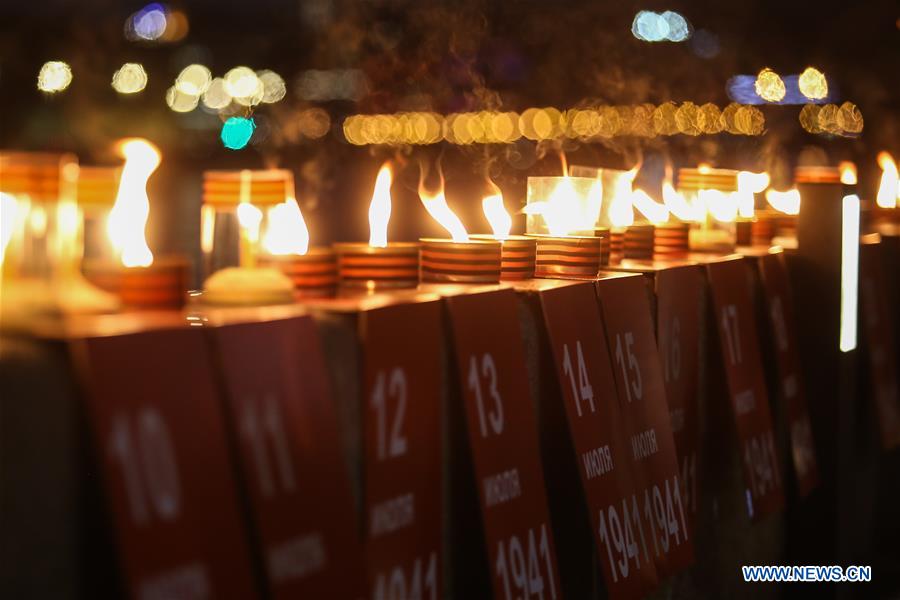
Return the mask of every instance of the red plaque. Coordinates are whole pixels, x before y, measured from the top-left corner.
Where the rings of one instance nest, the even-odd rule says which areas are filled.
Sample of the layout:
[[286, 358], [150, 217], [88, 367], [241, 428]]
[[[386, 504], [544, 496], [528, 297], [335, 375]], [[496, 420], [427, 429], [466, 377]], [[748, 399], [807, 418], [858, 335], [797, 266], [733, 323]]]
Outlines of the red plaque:
[[765, 255], [759, 261], [763, 290], [770, 322], [779, 378], [779, 392], [786, 407], [790, 433], [792, 461], [797, 477], [798, 490], [801, 497], [805, 497], [818, 485], [819, 477], [810, 420], [801, 371], [796, 328], [796, 317], [783, 253]]
[[632, 507], [639, 509], [643, 524], [644, 538], [639, 540], [642, 556], [653, 557], [660, 579], [676, 573], [693, 563], [693, 544], [687, 524], [687, 510], [683, 499], [677, 459], [657, 347], [653, 331], [647, 287], [643, 275], [631, 275], [599, 280], [596, 285], [600, 301], [615, 382], [627, 437], [627, 456], [636, 481], [638, 492]]
[[445, 299], [450, 313], [458, 368], [484, 523], [495, 598], [543, 598], [550, 600], [560, 596], [559, 579], [540, 456], [535, 406], [528, 386], [522, 337], [518, 320], [515, 292], [509, 288], [491, 291], [450, 296]]
[[142, 599], [185, 598], [257, 598], [245, 530], [237, 500], [237, 488], [229, 458], [223, 419], [203, 330], [170, 329], [107, 337], [94, 337], [74, 342], [74, 350], [85, 370], [89, 414], [118, 540], [120, 553], [130, 597]]
[[657, 340], [671, 425], [680, 469], [683, 499], [686, 511], [689, 531], [693, 531], [693, 522], [698, 510], [698, 459], [699, 443], [698, 406], [700, 370], [700, 348], [701, 314], [705, 289], [705, 283], [701, 269], [697, 265], [658, 270], [655, 279], [657, 306]]
[[867, 346], [871, 381], [883, 448], [890, 449], [900, 444], [900, 398], [898, 398], [897, 355], [896, 341], [893, 336], [894, 328], [893, 318], [885, 286], [885, 275], [881, 244], [863, 243], [860, 248], [859, 281], [861, 321]]
[[212, 329], [221, 361], [231, 419], [235, 426], [238, 448], [270, 588], [274, 598], [315, 597], [361, 598], [366, 596], [361, 547], [350, 489], [348, 466], [341, 449], [336, 412], [328, 385], [326, 368], [315, 324], [309, 316], [283, 320], [227, 325]]
[[363, 388], [362, 409], [365, 444], [364, 500], [366, 549], [370, 594], [375, 600], [412, 598], [435, 600], [441, 596], [442, 484], [442, 436], [440, 422], [442, 351], [440, 302], [435, 301], [393, 305], [362, 312], [360, 326], [363, 345]]
[[739, 438], [744, 476], [747, 484], [746, 496], [749, 516], [754, 519], [782, 510], [784, 502], [782, 480], [780, 475], [770, 410], [763, 373], [752, 298], [751, 278], [746, 261], [741, 257], [708, 264], [707, 269], [712, 292], [713, 307], [734, 417]]
[[658, 585], [654, 561], [639, 550], [641, 541], [645, 541], [650, 528], [641, 517], [636, 484], [631, 473], [631, 461], [620, 424], [624, 421], [618, 400], [600, 311], [592, 281], [540, 291], [540, 298], [572, 440], [581, 479], [589, 510], [598, 560], [611, 598], [640, 598], [651, 592]]

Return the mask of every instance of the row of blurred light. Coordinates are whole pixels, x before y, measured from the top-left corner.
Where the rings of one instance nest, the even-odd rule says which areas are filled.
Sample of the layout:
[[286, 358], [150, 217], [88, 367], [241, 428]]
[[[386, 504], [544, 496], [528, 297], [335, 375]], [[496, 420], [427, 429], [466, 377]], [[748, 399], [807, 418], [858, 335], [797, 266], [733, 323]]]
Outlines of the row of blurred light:
[[[204, 65], [192, 64], [182, 70], [166, 94], [167, 105], [176, 112], [187, 112], [196, 108], [201, 100], [206, 107], [213, 110], [223, 110], [233, 102], [244, 107], [251, 107], [263, 103], [276, 103], [286, 96], [286, 86], [282, 77], [271, 70], [254, 71], [246, 66], [234, 67], [223, 76], [214, 78], [210, 70]], [[49, 61], [42, 66], [38, 76], [38, 89], [47, 93], [58, 93], [68, 88], [73, 79], [72, 69], [67, 63], [60, 61]], [[138, 63], [126, 63], [113, 74], [111, 85], [119, 94], [134, 94], [142, 91], [147, 85], [148, 77], [144, 67]]]
[[800, 111], [799, 120], [802, 128], [809, 133], [837, 135], [851, 137], [859, 135], [862, 131], [864, 126], [863, 116], [858, 107], [851, 102], [845, 102], [841, 105], [830, 104], [822, 105], [808, 104]]
[[682, 42], [688, 40], [691, 36], [692, 31], [689, 23], [682, 15], [674, 11], [666, 11], [660, 14], [650, 11], [641, 11], [636, 14], [632, 24], [631, 30], [634, 37], [642, 41], [651, 42]]
[[432, 144], [445, 141], [455, 144], [470, 144], [511, 143], [521, 138], [538, 141], [564, 137], [585, 139], [603, 137], [632, 136], [649, 137], [680, 134], [693, 135], [727, 133], [738, 135], [760, 135], [765, 129], [765, 117], [757, 107], [732, 104], [722, 109], [711, 103], [700, 106], [688, 101], [679, 105], [670, 102], [660, 105], [606, 106], [562, 111], [552, 107], [527, 109], [521, 113], [488, 111], [456, 113], [444, 116], [431, 112], [417, 112], [350, 116], [344, 121], [343, 129], [346, 140], [355, 145], [388, 144]]

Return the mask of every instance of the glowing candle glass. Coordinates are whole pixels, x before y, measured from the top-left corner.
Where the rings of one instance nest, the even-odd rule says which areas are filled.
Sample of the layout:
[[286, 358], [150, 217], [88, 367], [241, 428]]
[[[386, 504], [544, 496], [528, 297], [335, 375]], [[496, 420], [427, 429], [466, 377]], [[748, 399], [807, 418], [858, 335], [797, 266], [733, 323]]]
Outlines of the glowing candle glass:
[[690, 233], [690, 245], [692, 250], [718, 252], [730, 252], [734, 249], [736, 238], [735, 222], [739, 215], [739, 198], [736, 193], [738, 188], [738, 170], [701, 168], [683, 168], [679, 170], [678, 185], [678, 192], [692, 208], [699, 220]]

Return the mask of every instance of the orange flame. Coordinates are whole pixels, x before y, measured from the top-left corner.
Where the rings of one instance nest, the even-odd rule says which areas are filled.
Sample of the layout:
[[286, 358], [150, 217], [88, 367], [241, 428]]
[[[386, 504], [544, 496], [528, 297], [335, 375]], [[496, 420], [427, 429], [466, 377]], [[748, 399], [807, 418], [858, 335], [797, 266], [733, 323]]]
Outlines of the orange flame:
[[145, 139], [139, 138], [126, 138], [117, 144], [118, 151], [125, 159], [116, 199], [108, 217], [107, 230], [110, 242], [125, 267], [148, 266], [153, 263], [153, 255], [146, 242], [145, 233], [146, 224], [149, 216], [149, 200], [146, 189], [147, 182], [160, 163], [162, 157], [157, 147]]
[[801, 196], [798, 190], [796, 188], [786, 191], [780, 191], [773, 189], [766, 190], [766, 200], [772, 207], [781, 212], [790, 215], [795, 215], [799, 214], [801, 202]]
[[392, 181], [392, 172], [388, 161], [381, 168], [376, 179], [368, 214], [370, 229], [369, 245], [373, 247], [387, 247], [387, 229], [391, 214], [392, 202], [390, 190]]
[[[309, 231], [297, 202], [295, 198], [287, 198], [284, 202], [271, 207], [268, 212], [268, 227], [263, 239], [263, 246], [268, 253], [274, 255], [306, 255], [309, 247]], [[242, 226], [254, 228], [258, 229], [258, 223], [262, 216], [258, 209], [250, 204], [241, 204], [238, 208], [238, 216], [241, 220], [241, 209], [247, 207], [247, 211], [253, 214], [246, 219], [241, 221]]]
[[501, 241], [509, 238], [510, 233], [512, 226], [512, 218], [505, 208], [503, 200], [502, 191], [491, 181], [488, 181], [494, 193], [483, 198], [482, 203], [483, 212], [491, 227], [493, 232], [494, 238]]
[[892, 156], [887, 152], [884, 151], [879, 153], [877, 157], [878, 163], [882, 170], [882, 174], [876, 198], [878, 206], [884, 208], [895, 208], [900, 198], [900, 183], [898, 183], [898, 167]]
[[654, 200], [643, 190], [639, 189], [634, 189], [631, 197], [632, 205], [652, 223], [657, 224], [667, 222], [669, 218], [669, 209], [663, 204], [658, 203]]
[[841, 183], [847, 185], [853, 185], [857, 184], [857, 169], [855, 163], [848, 161], [843, 161], [839, 163], [840, 179]]
[[440, 181], [439, 187], [435, 192], [431, 192], [426, 188], [425, 181], [426, 173], [423, 169], [420, 173], [420, 180], [418, 188], [419, 197], [429, 214], [443, 227], [448, 231], [455, 242], [463, 242], [468, 241], [468, 234], [464, 226], [458, 217], [450, 208], [446, 201], [444, 190], [444, 180], [443, 175], [438, 164], [438, 170]]

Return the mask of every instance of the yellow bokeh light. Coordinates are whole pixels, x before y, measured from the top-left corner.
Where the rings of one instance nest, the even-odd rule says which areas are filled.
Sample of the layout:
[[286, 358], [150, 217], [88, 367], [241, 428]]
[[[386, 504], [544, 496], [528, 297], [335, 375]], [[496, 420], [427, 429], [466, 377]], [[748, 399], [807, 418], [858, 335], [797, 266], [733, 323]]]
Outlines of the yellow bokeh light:
[[282, 77], [273, 71], [269, 70], [263, 70], [258, 73], [259, 80], [262, 84], [263, 88], [262, 102], [267, 103], [274, 103], [279, 101], [285, 97], [286, 93], [286, 86]]
[[758, 75], [755, 84], [755, 90], [758, 95], [765, 100], [771, 102], [776, 102], [780, 101], [784, 98], [786, 91], [785, 85], [780, 76], [769, 68], [764, 68]]
[[48, 93], [55, 93], [63, 91], [69, 86], [73, 78], [73, 74], [71, 68], [67, 63], [60, 61], [49, 61], [44, 63], [39, 72], [37, 86], [40, 91]]
[[676, 115], [677, 109], [674, 103], [667, 102], [658, 106], [653, 113], [653, 125], [655, 132], [659, 135], [664, 135], [668, 136], [673, 135], [678, 132], [678, 127], [676, 123]]
[[231, 103], [232, 99], [231, 95], [226, 90], [223, 78], [214, 78], [211, 82], [202, 97], [204, 105], [210, 109], [216, 110], [220, 110], [226, 107]]
[[[317, 139], [326, 135], [330, 129], [331, 123], [329, 115], [324, 109], [318, 108], [310, 108], [300, 113], [298, 125], [300, 132], [305, 136], [312, 139]], [[346, 131], [346, 121], [345, 123], [345, 133]]]
[[206, 66], [198, 64], [191, 64], [183, 69], [176, 78], [175, 87], [181, 93], [195, 96], [199, 96], [207, 92], [213, 80], [210, 70]]
[[261, 92], [260, 88], [262, 87], [258, 77], [254, 71], [247, 67], [241, 66], [234, 68], [227, 72], [224, 78], [224, 82], [225, 90], [234, 98], [251, 98], [256, 94]]
[[675, 113], [675, 121], [678, 131], [687, 135], [696, 136], [702, 133], [701, 118], [701, 113], [699, 108], [692, 102], [684, 102]]
[[801, 110], [799, 116], [799, 120], [802, 128], [809, 133], [821, 133], [821, 130], [818, 119], [821, 108], [820, 106], [813, 104], [807, 104]]
[[798, 82], [799, 89], [804, 96], [810, 99], [824, 99], [828, 94], [828, 87], [827, 80], [823, 73], [813, 67], [807, 67], [799, 77]]
[[121, 94], [132, 94], [140, 92], [146, 87], [148, 79], [147, 73], [141, 64], [137, 63], [124, 63], [122, 67], [115, 72], [112, 79], [112, 86], [115, 91]]
[[838, 110], [836, 118], [837, 126], [847, 134], [858, 134], [862, 132], [864, 125], [863, 117], [859, 109], [854, 103], [847, 101], [842, 104]]
[[706, 103], [700, 107], [698, 117], [699, 125], [703, 132], [709, 134], [716, 134], [721, 132], [725, 127], [724, 119], [718, 106], [712, 103]]
[[199, 100], [198, 96], [182, 93], [174, 85], [168, 89], [166, 96], [166, 102], [170, 109], [176, 112], [183, 113], [189, 112], [197, 107]]

